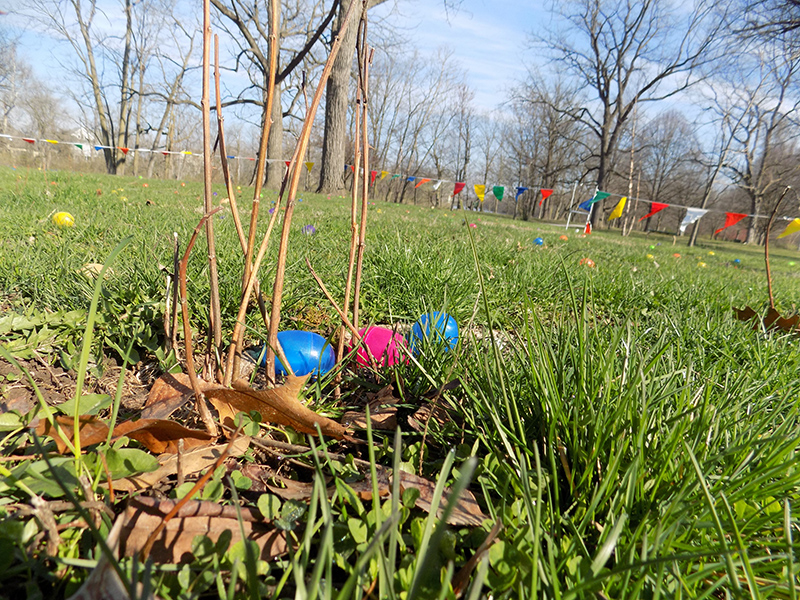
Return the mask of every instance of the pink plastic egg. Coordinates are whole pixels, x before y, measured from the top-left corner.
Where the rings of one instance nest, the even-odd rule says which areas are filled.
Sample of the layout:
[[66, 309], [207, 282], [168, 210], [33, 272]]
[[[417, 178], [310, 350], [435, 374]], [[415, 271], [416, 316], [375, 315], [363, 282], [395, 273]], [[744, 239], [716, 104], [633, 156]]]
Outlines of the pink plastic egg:
[[385, 327], [374, 326], [360, 329], [359, 333], [363, 339], [363, 343], [358, 349], [356, 356], [357, 364], [366, 367], [372, 365], [368, 351], [376, 359], [378, 366], [391, 366], [405, 359], [402, 355], [400, 349], [401, 345], [405, 347], [405, 341], [402, 336]]

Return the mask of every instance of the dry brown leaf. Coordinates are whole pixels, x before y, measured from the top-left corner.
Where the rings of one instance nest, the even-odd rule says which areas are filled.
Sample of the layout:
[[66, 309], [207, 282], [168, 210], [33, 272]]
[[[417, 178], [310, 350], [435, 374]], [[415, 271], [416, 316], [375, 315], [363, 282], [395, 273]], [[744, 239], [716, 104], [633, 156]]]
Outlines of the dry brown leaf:
[[[178, 463], [178, 454], [163, 454], [159, 457], [160, 467], [155, 471], [115, 481], [113, 485], [115, 491], [130, 492], [146, 490], [168, 477], [177, 473]], [[181, 465], [183, 473], [186, 477], [212, 467], [228, 444], [200, 447], [181, 454]], [[243, 455], [250, 445], [250, 437], [237, 437], [227, 455], [234, 457]]]
[[[393, 406], [387, 407], [380, 407], [374, 411], [370, 410], [370, 418], [372, 429], [392, 431], [397, 428], [397, 408]], [[348, 426], [353, 426], [362, 429], [367, 429], [366, 413], [363, 411], [346, 411], [342, 417], [342, 423]]]
[[[784, 318], [780, 314], [776, 309], [770, 308], [761, 322], [766, 329], [779, 329], [789, 333], [800, 333], [800, 315]], [[734, 308], [738, 319], [742, 321], [747, 321], [759, 316], [757, 312], [747, 305], [744, 309], [738, 309]], [[761, 326], [757, 321], [753, 327], [757, 329]]]
[[[255, 542], [261, 550], [260, 559], [268, 561], [287, 552], [287, 543], [284, 533], [264, 523], [258, 511], [240, 507], [242, 523], [240, 528], [236, 507], [219, 505], [212, 502], [190, 501], [169, 521], [161, 534], [156, 540], [149, 555], [156, 563], [187, 563], [193, 560], [191, 546], [196, 535], [205, 535], [215, 544], [224, 531], [231, 531], [231, 545], [242, 540], [241, 527], [248, 539]], [[174, 501], [158, 501], [148, 498], [137, 498], [131, 501], [125, 512], [126, 519], [121, 535], [121, 550], [125, 556], [132, 556], [140, 551], [150, 535], [174, 506]]]
[[184, 439], [184, 449], [188, 450], [202, 446], [209, 445], [214, 438], [205, 431], [189, 429], [173, 421], [157, 419], [140, 419], [136, 421], [125, 421], [116, 426], [113, 432], [113, 439], [125, 436], [138, 441], [151, 451], [157, 454], [166, 453], [178, 453], [178, 440]]
[[[108, 426], [96, 416], [84, 415], [79, 417], [80, 446], [85, 447], [105, 441], [108, 435]], [[36, 434], [40, 436], [46, 435], [53, 438], [57, 446], [58, 451], [63, 454], [67, 451], [67, 446], [48, 420], [42, 418], [35, 428]], [[73, 417], [61, 415], [53, 417], [67, 439], [73, 442], [74, 424]]]
[[[479, 527], [487, 517], [480, 508], [475, 497], [470, 491], [465, 489], [457, 500], [455, 505], [447, 521], [450, 525]], [[434, 490], [436, 486], [435, 482], [426, 479], [406, 472], [400, 471], [400, 486], [401, 492], [410, 488], [415, 488], [420, 491], [420, 495], [415, 504], [417, 508], [430, 512]], [[444, 506], [447, 502], [450, 494], [449, 489], [445, 488], [442, 501], [443, 505], [437, 512], [437, 516], [441, 516]]]
[[[100, 557], [96, 566], [77, 592], [67, 600], [130, 600], [130, 597], [116, 570], [111, 566], [104, 553], [100, 553]], [[106, 541], [114, 556], [118, 557], [119, 538], [125, 519], [125, 515], [120, 515], [111, 530]], [[136, 586], [136, 598], [143, 598], [144, 585], [139, 582]], [[150, 593], [143, 600], [159, 600], [157, 596]]]
[[239, 412], [257, 411], [261, 416], [263, 421], [289, 426], [302, 433], [316, 434], [316, 425], [318, 425], [323, 434], [338, 439], [346, 438], [346, 430], [342, 425], [309, 409], [300, 402], [298, 398], [309, 376], [297, 377], [288, 376], [285, 385], [266, 390], [214, 388], [203, 392], [219, 413], [221, 422], [230, 427], [234, 426], [234, 416]]
[[271, 485], [267, 485], [268, 490], [278, 496], [286, 500], [310, 500], [313, 489], [313, 484], [309, 483], [299, 482], [292, 480], [282, 478], [280, 481], [284, 487]]

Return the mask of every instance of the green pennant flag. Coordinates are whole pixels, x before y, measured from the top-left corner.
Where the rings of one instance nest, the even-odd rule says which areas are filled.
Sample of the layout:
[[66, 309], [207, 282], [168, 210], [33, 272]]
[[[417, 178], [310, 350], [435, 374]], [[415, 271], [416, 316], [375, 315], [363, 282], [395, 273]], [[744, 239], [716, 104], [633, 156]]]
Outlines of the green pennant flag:
[[504, 193], [504, 186], [497, 186], [497, 185], [493, 187], [493, 194], [498, 201], [502, 201]]
[[590, 206], [595, 203], [603, 200], [609, 197], [611, 194], [607, 192], [597, 191], [595, 195], [588, 203], [589, 207]]
[[400, 176], [400, 174], [393, 174], [391, 178], [392, 179], [399, 178]]
[[83, 149], [83, 144], [75, 143], [74, 145], [79, 149]]

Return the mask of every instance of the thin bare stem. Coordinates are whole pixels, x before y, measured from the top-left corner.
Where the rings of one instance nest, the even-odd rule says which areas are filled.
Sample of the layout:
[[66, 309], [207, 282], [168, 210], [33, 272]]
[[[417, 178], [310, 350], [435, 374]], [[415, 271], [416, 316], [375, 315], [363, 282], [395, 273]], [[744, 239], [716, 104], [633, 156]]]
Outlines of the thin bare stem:
[[288, 248], [288, 239], [299, 181], [300, 171], [297, 167], [300, 157], [304, 156], [308, 144], [315, 115], [321, 100], [323, 92], [335, 59], [341, 46], [342, 35], [346, 30], [356, 5], [360, 0], [351, 0], [342, 22], [340, 29], [332, 45], [330, 53], [322, 73], [308, 114], [306, 115], [289, 171], [289, 182], [287, 196], [286, 212], [284, 219], [276, 267], [275, 282], [273, 287], [272, 308], [270, 316], [269, 337], [266, 360], [266, 375], [274, 379], [274, 368], [275, 356], [272, 349], [278, 346], [277, 338]]
[[766, 227], [765, 248], [765, 260], [767, 280], [767, 284], [770, 309], [774, 310], [775, 304], [773, 295], [772, 284], [771, 271], [769, 259], [769, 241], [771, 229], [781, 204], [788, 191], [792, 189], [791, 186], [787, 186], [782, 193], [774, 208]]
[[[361, 208], [361, 216], [357, 252], [357, 261], [355, 277], [355, 285], [353, 303], [353, 323], [357, 328], [359, 324], [360, 293], [363, 269], [363, 258], [365, 247], [369, 191], [368, 181], [369, 173], [369, 148], [367, 122], [368, 108], [368, 83], [369, 65], [372, 59], [373, 51], [366, 45], [367, 23], [366, 10], [362, 14], [362, 33], [360, 41], [360, 85], [362, 89], [362, 123], [361, 142], [364, 167], [362, 177]], [[355, 142], [358, 146], [359, 139]]]
[[243, 252], [246, 253], [247, 249], [247, 241], [238, 211], [233, 182], [230, 173], [227, 154], [224, 130], [224, 118], [222, 114], [220, 83], [219, 60], [219, 37], [215, 34], [214, 38], [215, 64], [214, 72], [215, 84], [216, 116], [217, 117], [220, 158], [222, 171], [230, 206], [231, 213]]
[[200, 230], [207, 220], [222, 208], [219, 207], [203, 216], [193, 232], [179, 267], [180, 297], [184, 330], [186, 362], [187, 370], [196, 399], [196, 407], [210, 436], [216, 436], [218, 432], [200, 387], [194, 367], [193, 354], [192, 333], [188, 310], [187, 278], [186, 272], [189, 256]]
[[[210, 58], [211, 36], [210, 13], [210, 0], [204, 0], [203, 52], [202, 91], [201, 101], [204, 148], [204, 213], [209, 214], [212, 209], [212, 157], [210, 123]], [[210, 283], [210, 325], [213, 336], [213, 346], [207, 349], [217, 378], [221, 380], [221, 372], [217, 357], [222, 345], [221, 316], [217, 262], [215, 251], [215, 241], [213, 219], [208, 218], [205, 223], [208, 252], [208, 256]]]

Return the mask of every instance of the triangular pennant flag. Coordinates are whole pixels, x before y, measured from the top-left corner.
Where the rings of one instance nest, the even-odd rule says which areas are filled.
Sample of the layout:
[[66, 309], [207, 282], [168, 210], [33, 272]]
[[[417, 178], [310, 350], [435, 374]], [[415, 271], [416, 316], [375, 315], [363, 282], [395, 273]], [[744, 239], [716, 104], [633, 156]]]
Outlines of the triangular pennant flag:
[[382, 170], [380, 173], [380, 179], [383, 180], [389, 173], [388, 171]]
[[591, 210], [592, 202], [592, 198], [590, 198], [590, 199], [583, 202], [578, 205], [579, 209], [587, 211], [587, 212]]
[[419, 187], [428, 182], [432, 180], [427, 178], [422, 178], [416, 183], [415, 188], [419, 188]]
[[481, 203], [484, 201], [486, 186], [485, 184], [474, 184], [474, 190], [476, 194], [476, 195], [479, 199]]
[[735, 213], [726, 212], [726, 219], [724, 224], [720, 229], [715, 230], [714, 235], [729, 227], [734, 225], [743, 219], [747, 216], [747, 214]]
[[467, 183], [461, 182], [455, 182], [453, 193], [452, 195], [455, 196], [461, 192], [465, 187]]
[[247, 160], [254, 161], [256, 160], [255, 157], [247, 157]]
[[603, 200], [609, 197], [611, 194], [607, 192], [597, 191], [593, 197], [593, 198], [588, 201], [590, 206], [595, 203]]
[[304, 163], [306, 168], [308, 172], [312, 172], [311, 171], [315, 163], [310, 161]]
[[43, 141], [45, 141], [51, 144], [55, 145], [59, 143], [57, 140], [55, 140], [47, 139]]
[[406, 180], [406, 181], [410, 182], [414, 182], [415, 178], [414, 176], [408, 176]]
[[526, 191], [530, 188], [527, 187], [520, 186], [516, 188], [515, 202], [518, 201], [519, 197]]
[[376, 179], [377, 173], [377, 171], [373, 170], [370, 171], [371, 184], [374, 184]]
[[545, 199], [546, 199], [553, 193], [553, 189], [540, 189], [541, 195], [542, 196], [540, 202], [539, 201], [539, 206], [541, 206]]
[[[103, 147], [98, 145], [95, 145], [94, 148], [97, 151], [99, 151], [103, 149]], [[164, 152], [165, 155], [168, 153]]]
[[80, 143], [76, 143], [73, 145], [79, 149], [83, 149], [83, 144]]
[[289, 160], [285, 160], [284, 162], [287, 168], [289, 168], [291, 165], [291, 161]]
[[[182, 153], [180, 154], [187, 155], [191, 155], [193, 154], [192, 151], [185, 150], [180, 152]], [[124, 152], [127, 153], [127, 149], [123, 149]]]
[[345, 171], [351, 168], [351, 166], [346, 164], [344, 166]]
[[354, 165], [350, 165], [350, 168], [353, 173], [355, 173], [355, 167]]
[[227, 155], [226, 157], [227, 159], [231, 159], [232, 160], [236, 158], [236, 156], [234, 155]]
[[36, 140], [31, 138], [22, 138], [22, 140], [28, 143], [33, 144], [34, 144]]
[[498, 201], [502, 201], [504, 194], [504, 186], [494, 186], [492, 190], [492, 192], [495, 197]]
[[[162, 153], [164, 156], [168, 156], [169, 154], [169, 152], [167, 151], [162, 151]], [[100, 148], [96, 146], [95, 148], [98, 149]]]
[[622, 197], [610, 215], [608, 219], [609, 221], [615, 219], [620, 218], [625, 207], [627, 201], [627, 197]]
[[651, 217], [662, 210], [668, 207], [669, 205], [665, 203], [652, 202], [650, 206], [650, 211], [645, 215], [638, 220], [641, 221]]
[[687, 208], [687, 212], [682, 221], [679, 228], [681, 235], [684, 233], [688, 225], [695, 223], [697, 221], [708, 211], [704, 209], [694, 208]]
[[591, 222], [589, 221], [588, 220], [585, 226], [584, 233], [585, 235], [589, 235], [592, 233]]
[[443, 181], [444, 180], [437, 180], [433, 185], [433, 190], [438, 190], [441, 185], [442, 185]]
[[800, 230], [800, 218], [796, 218], [790, 222], [787, 226], [785, 230], [778, 236], [778, 239], [785, 237]]
[[392, 179], [399, 178], [400, 176], [400, 174], [393, 174], [391, 178]]

